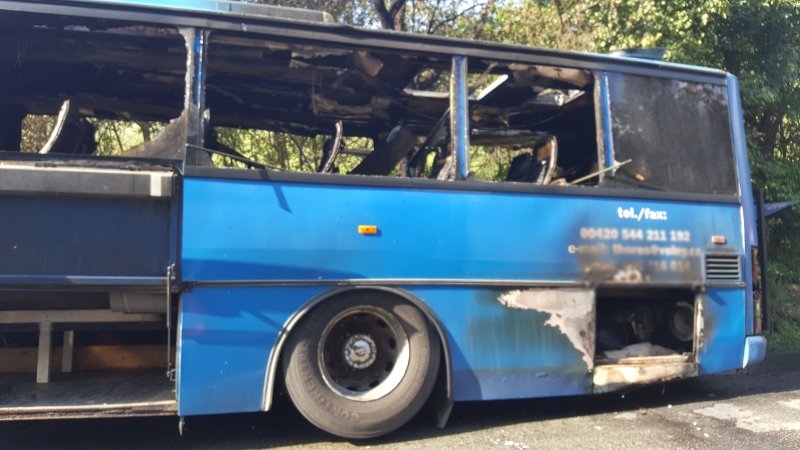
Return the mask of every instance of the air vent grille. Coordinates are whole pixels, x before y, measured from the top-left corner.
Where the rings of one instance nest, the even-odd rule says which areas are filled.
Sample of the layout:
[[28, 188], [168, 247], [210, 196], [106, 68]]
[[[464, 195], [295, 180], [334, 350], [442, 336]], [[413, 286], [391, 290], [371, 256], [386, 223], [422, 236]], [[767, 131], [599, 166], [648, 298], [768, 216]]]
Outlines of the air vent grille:
[[706, 279], [720, 281], [739, 281], [742, 279], [741, 272], [741, 264], [739, 255], [717, 254], [706, 256]]

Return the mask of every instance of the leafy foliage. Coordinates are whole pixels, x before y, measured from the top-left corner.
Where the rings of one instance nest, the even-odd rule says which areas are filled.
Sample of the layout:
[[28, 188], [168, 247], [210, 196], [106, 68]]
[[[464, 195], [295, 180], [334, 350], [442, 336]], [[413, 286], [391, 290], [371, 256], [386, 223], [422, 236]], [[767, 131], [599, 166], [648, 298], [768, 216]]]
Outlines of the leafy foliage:
[[800, 349], [800, 300], [800, 285], [783, 283], [776, 278], [770, 278], [770, 300], [768, 312], [773, 332], [770, 336], [768, 342], [770, 351], [784, 351]]
[[38, 152], [45, 144], [55, 123], [55, 117], [42, 115], [28, 115], [23, 121], [22, 127], [21, 146], [22, 151], [31, 152]]

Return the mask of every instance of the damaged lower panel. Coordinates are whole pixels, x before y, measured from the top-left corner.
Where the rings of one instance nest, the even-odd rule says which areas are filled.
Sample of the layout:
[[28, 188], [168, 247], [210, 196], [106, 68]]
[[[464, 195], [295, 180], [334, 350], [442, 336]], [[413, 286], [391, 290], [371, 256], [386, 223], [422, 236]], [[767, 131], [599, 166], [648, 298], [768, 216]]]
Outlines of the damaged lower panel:
[[596, 366], [593, 373], [593, 392], [598, 393], [604, 393], [619, 390], [634, 385], [668, 381], [678, 379], [696, 376], [698, 372], [697, 363], [680, 361], [682, 358], [679, 354], [674, 360], [666, 359], [670, 357], [656, 357], [654, 361], [600, 365]]
[[595, 341], [594, 336], [595, 295], [594, 290], [568, 288], [560, 289], [532, 289], [511, 291], [499, 297], [499, 302], [508, 308], [535, 310], [550, 315], [544, 325], [558, 329], [580, 353], [588, 371], [594, 366], [594, 353]]

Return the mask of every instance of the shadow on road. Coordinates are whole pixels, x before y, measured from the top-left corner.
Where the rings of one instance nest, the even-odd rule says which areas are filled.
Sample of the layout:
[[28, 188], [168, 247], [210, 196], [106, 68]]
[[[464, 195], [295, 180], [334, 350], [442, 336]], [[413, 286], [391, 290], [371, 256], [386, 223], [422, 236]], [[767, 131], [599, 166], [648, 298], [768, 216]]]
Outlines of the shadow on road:
[[639, 388], [626, 392], [595, 396], [550, 398], [546, 399], [461, 403], [457, 404], [446, 429], [437, 429], [430, 418], [422, 415], [400, 430], [386, 437], [367, 441], [348, 443], [318, 430], [304, 420], [284, 398], [277, 399], [275, 410], [261, 414], [244, 414], [188, 418], [184, 436], [179, 436], [176, 417], [121, 419], [101, 419], [12, 422], [0, 423], [0, 448], [15, 449], [35, 448], [94, 449], [133, 449], [156, 448], [231, 449], [270, 448], [328, 443], [359, 447], [405, 443], [444, 435], [451, 436], [489, 428], [509, 426], [524, 422], [540, 421], [613, 412], [635, 411], [645, 415], [647, 409], [705, 401], [800, 389], [800, 354], [770, 354], [763, 365], [737, 374], [719, 375]]

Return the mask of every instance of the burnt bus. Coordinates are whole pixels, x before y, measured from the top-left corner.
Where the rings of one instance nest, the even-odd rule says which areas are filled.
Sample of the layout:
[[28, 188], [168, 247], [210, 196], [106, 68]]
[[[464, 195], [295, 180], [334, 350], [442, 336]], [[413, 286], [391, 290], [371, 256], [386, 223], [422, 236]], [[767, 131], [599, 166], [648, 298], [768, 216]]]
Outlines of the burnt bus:
[[279, 388], [312, 424], [348, 439], [378, 436], [400, 427], [429, 402], [443, 427], [454, 402], [589, 394], [745, 368], [764, 358], [759, 243], [736, 77], [722, 71], [636, 59], [353, 28], [335, 23], [324, 13], [220, 1], [0, 0], [0, 405], [0, 419], [158, 415], [189, 416], [269, 410]]

